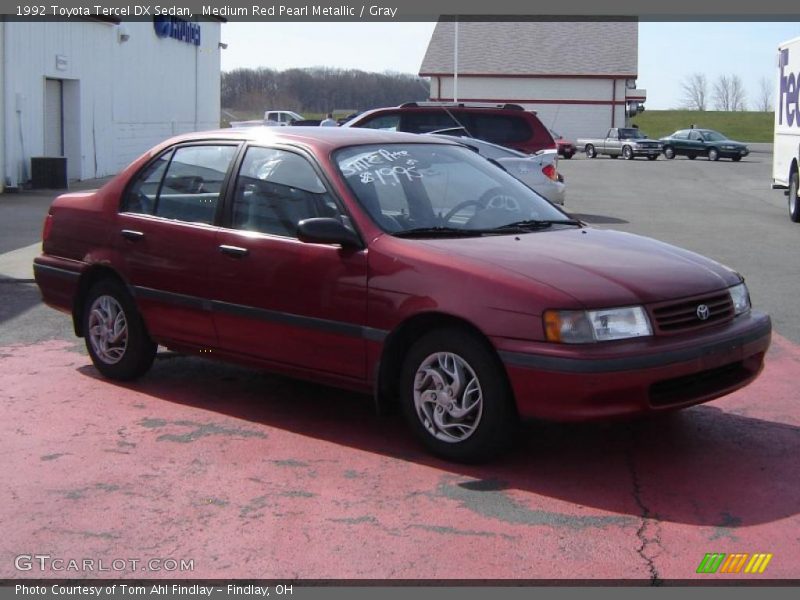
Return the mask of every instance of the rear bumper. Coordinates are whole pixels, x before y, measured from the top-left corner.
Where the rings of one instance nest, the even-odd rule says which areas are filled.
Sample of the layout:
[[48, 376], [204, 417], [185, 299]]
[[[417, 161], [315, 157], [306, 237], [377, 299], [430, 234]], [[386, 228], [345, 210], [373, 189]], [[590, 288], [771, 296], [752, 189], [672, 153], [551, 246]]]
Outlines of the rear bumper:
[[34, 258], [33, 270], [35, 280], [40, 290], [44, 302], [51, 307], [61, 311], [71, 313], [81, 274], [86, 267], [86, 263], [45, 255]]
[[626, 341], [603, 345], [570, 346], [530, 342], [494, 340], [507, 370], [519, 412], [522, 416], [564, 421], [599, 419], [670, 410], [709, 401], [747, 385], [760, 373], [771, 338], [771, 323], [768, 315], [751, 313], [737, 318], [725, 325], [689, 335]]

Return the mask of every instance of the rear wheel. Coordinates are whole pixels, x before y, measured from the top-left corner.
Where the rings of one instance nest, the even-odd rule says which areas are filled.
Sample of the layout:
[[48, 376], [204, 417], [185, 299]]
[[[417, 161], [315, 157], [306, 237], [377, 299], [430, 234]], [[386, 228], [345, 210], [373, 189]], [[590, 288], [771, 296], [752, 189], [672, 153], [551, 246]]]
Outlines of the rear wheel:
[[664, 147], [663, 151], [665, 158], [670, 159], [674, 159], [675, 157], [675, 152], [674, 148], [670, 146], [665, 146], [667, 147]]
[[740, 156], [734, 156], [730, 158], [733, 160], [731, 161], [737, 162], [741, 161], [742, 157]]
[[711, 161], [718, 161], [719, 159], [719, 153], [717, 149], [715, 148], [710, 148], [708, 151], [708, 159]]
[[597, 154], [595, 147], [591, 144], [587, 144], [585, 147], [585, 153], [588, 158], [596, 158]]
[[144, 374], [151, 366], [158, 347], [150, 338], [132, 299], [123, 285], [115, 280], [103, 280], [94, 285], [90, 290], [84, 304], [83, 325], [86, 347], [94, 365], [101, 374], [109, 378], [119, 380], [131, 380]]
[[790, 181], [788, 197], [788, 202], [790, 218], [795, 223], [800, 222], [800, 203], [798, 200], [798, 193], [800, 186], [798, 172], [793, 170], [790, 176]]
[[405, 417], [413, 432], [430, 451], [447, 459], [464, 462], [473, 462], [488, 459], [507, 449], [513, 440], [517, 418], [506, 376], [496, 357], [481, 339], [463, 330], [450, 328], [432, 331], [420, 338], [410, 349], [405, 359], [400, 381], [402, 387], [400, 396]]

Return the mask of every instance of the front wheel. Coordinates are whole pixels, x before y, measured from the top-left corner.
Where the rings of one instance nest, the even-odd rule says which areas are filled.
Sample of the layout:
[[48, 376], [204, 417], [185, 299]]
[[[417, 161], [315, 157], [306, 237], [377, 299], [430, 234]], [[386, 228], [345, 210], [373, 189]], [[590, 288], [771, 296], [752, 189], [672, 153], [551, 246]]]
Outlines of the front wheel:
[[673, 147], [669, 146], [668, 146], [663, 149], [663, 151], [665, 158], [670, 159], [674, 159], [675, 157], [675, 151]]
[[88, 293], [84, 304], [83, 325], [86, 347], [94, 365], [101, 374], [109, 378], [123, 381], [134, 379], [144, 374], [151, 366], [158, 347], [150, 338], [132, 299], [122, 284], [112, 280], [103, 280], [93, 286]]
[[790, 181], [788, 199], [789, 212], [791, 221], [796, 223], [800, 222], [800, 202], [798, 202], [798, 194], [800, 186], [798, 172], [793, 170], [790, 177]]
[[630, 146], [624, 146], [622, 150], [622, 155], [625, 160], [632, 160], [634, 157], [633, 152]]
[[588, 158], [595, 158], [597, 157], [597, 153], [595, 147], [591, 144], [587, 144], [585, 147], [585, 153]]
[[517, 417], [506, 376], [496, 357], [483, 341], [473, 335], [458, 329], [443, 329], [433, 331], [423, 336], [411, 347], [405, 359], [400, 381], [402, 387], [400, 396], [405, 417], [413, 432], [431, 452], [447, 459], [462, 462], [474, 462], [488, 459], [507, 449], [512, 441], [517, 422]]
[[712, 148], [708, 150], [708, 159], [711, 161], [718, 161], [719, 159], [719, 153], [717, 149], [716, 148]]

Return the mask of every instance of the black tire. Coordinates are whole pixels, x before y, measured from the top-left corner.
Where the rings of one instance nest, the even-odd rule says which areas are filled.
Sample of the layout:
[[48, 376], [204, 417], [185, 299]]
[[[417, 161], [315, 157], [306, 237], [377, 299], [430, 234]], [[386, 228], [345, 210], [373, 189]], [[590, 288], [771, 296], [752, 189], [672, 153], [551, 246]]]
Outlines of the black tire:
[[714, 149], [713, 147], [708, 150], [707, 155], [709, 161], [718, 161], [719, 159], [719, 152], [715, 147]]
[[574, 152], [569, 152], [571, 153], [565, 153], [563, 156], [563, 158], [568, 160], [572, 158], [574, 156]]
[[622, 148], [622, 157], [626, 160], [632, 160], [634, 157], [633, 150], [627, 145]]
[[797, 171], [793, 170], [790, 176], [790, 180], [788, 196], [788, 200], [789, 214], [791, 221], [796, 223], [800, 222], [800, 200], [798, 197], [798, 193], [800, 190], [800, 178]]
[[693, 160], [694, 160], [698, 157], [697, 156], [696, 154], [691, 154], [687, 155], [688, 159]]
[[649, 155], [648, 154], [647, 159], [651, 161], [657, 160], [658, 156], [659, 155]]
[[[108, 378], [123, 381], [132, 380], [144, 374], [151, 366], [157, 350], [157, 345], [150, 338], [133, 300], [123, 285], [116, 280], [106, 279], [95, 284], [89, 291], [85, 299], [82, 323], [87, 350], [94, 365], [101, 374]], [[115, 342], [110, 350], [120, 357], [109, 357], [108, 352], [103, 357], [104, 352], [92, 331], [92, 327], [96, 327], [101, 314], [111, 314], [103, 311], [103, 297], [106, 304], [119, 309], [117, 314], [121, 313], [127, 328], [124, 347], [120, 348], [119, 342]], [[111, 323], [107, 322], [98, 327], [107, 327]], [[98, 311], [93, 315], [95, 307]]]
[[[416, 341], [406, 355], [400, 379], [401, 390], [399, 395], [404, 416], [415, 435], [431, 452], [445, 459], [467, 463], [487, 460], [507, 450], [514, 440], [518, 419], [509, 385], [503, 368], [493, 351], [477, 336], [456, 328], [433, 330]], [[467, 425], [458, 425], [450, 410], [459, 408], [458, 402], [467, 402], [467, 395], [456, 390], [455, 402], [451, 402], [445, 388], [436, 386], [436, 381], [447, 381], [437, 369], [430, 369], [440, 376], [424, 378], [422, 368], [428, 360], [441, 367], [437, 355], [453, 356], [465, 363], [472, 373], [462, 368], [462, 377], [476, 380], [478, 391], [481, 395], [477, 419], [471, 419], [470, 413], [461, 422]], [[464, 430], [453, 429], [455, 436], [464, 439], [447, 441], [436, 436], [448, 436], [443, 430], [439, 430], [431, 418], [435, 419], [434, 413], [442, 415], [449, 425], [473, 430], [467, 434]], [[419, 412], [415, 403], [416, 384], [427, 382], [428, 403], [421, 403]], [[434, 404], [436, 394], [451, 406]], [[475, 385], [462, 387], [475, 391]]]
[[585, 147], [585, 153], [588, 158], [595, 158], [597, 157], [597, 153], [595, 147], [591, 144], [587, 144]]
[[670, 146], [665, 146], [667, 147], [664, 147], [663, 151], [665, 158], [670, 159], [670, 160], [675, 158], [676, 154], [674, 148]]
[[733, 162], [737, 162], [741, 161], [742, 157], [740, 156], [735, 156], [731, 157], [731, 159]]

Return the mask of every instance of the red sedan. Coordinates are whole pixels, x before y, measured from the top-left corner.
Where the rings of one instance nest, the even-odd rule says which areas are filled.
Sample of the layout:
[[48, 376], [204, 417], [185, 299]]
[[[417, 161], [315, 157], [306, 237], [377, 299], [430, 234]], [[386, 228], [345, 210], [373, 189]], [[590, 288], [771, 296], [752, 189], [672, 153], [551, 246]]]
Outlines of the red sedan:
[[109, 379], [128, 380], [145, 374], [160, 346], [250, 365], [373, 394], [380, 404], [399, 404], [415, 434], [435, 453], [454, 460], [478, 460], [505, 449], [521, 416], [573, 420], [666, 411], [712, 400], [750, 383], [760, 372], [772, 332], [769, 317], [753, 310], [741, 275], [702, 256], [641, 236], [590, 228], [570, 217], [498, 167], [457, 143], [416, 135], [351, 128], [256, 128], [199, 133], [173, 138], [145, 154], [97, 192], [63, 194], [53, 203], [44, 225], [43, 254], [34, 261], [35, 277], [46, 303], [70, 314], [96, 368]]

